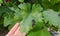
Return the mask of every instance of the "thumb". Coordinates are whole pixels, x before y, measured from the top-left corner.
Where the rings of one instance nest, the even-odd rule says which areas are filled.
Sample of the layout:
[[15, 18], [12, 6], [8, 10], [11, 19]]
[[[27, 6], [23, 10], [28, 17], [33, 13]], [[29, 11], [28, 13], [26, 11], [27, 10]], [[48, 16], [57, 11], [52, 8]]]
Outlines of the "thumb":
[[23, 33], [23, 36], [26, 36], [26, 33]]

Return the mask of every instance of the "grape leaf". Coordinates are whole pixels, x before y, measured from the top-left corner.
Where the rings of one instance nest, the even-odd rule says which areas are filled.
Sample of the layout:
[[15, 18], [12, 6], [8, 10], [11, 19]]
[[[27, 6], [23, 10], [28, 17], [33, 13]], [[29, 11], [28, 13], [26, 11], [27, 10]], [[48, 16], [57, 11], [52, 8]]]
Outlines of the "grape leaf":
[[31, 13], [32, 12], [31, 14], [35, 21], [38, 22], [42, 22], [43, 17], [42, 19], [42, 13], [40, 12], [44, 9], [39, 5], [41, 4], [33, 4], [32, 9]]
[[[22, 19], [26, 17], [27, 13], [24, 11], [20, 10], [17, 6], [12, 6], [14, 7], [9, 7], [11, 10], [15, 12], [14, 15], [13, 19], [11, 23], [12, 23], [9, 27], [9, 30], [13, 25], [14, 24], [17, 22], [20, 22]], [[13, 22], [14, 22], [15, 23], [13, 23]]]
[[17, 6], [19, 7], [19, 8], [24, 11], [29, 12], [30, 10], [30, 3], [24, 3]]
[[44, 27], [44, 29], [36, 31], [32, 31], [26, 36], [51, 36], [49, 32], [48, 32], [46, 27]]
[[4, 27], [5, 27], [11, 24], [14, 14], [11, 12], [6, 12], [6, 14], [4, 16]]
[[50, 0], [51, 4], [53, 5], [58, 3], [59, 1], [60, 3], [60, 0]]
[[29, 15], [24, 19], [23, 18], [22, 23], [20, 23], [20, 29], [23, 33], [24, 32], [28, 33], [32, 27], [31, 28], [32, 24], [32, 17], [33, 16]]
[[41, 4], [33, 4], [32, 8], [32, 12], [39, 12], [43, 10], [43, 8], [39, 5]]
[[0, 25], [3, 24], [3, 20], [4, 21], [2, 17], [0, 15]]
[[51, 10], [44, 11], [43, 14], [45, 21], [49, 21], [49, 24], [52, 25], [56, 26], [60, 28], [60, 17], [58, 15], [59, 13], [50, 9]]
[[13, 23], [9, 25], [8, 30], [12, 30], [11, 29], [16, 23], [13, 22]]
[[42, 22], [43, 18], [42, 17], [42, 13], [40, 12], [34, 12], [36, 13], [32, 13], [32, 16], [36, 22]]
[[33, 27], [34, 28], [30, 31], [38, 31], [44, 29], [45, 24], [43, 23], [45, 22], [35, 22], [35, 25], [31, 27]]
[[0, 17], [2, 13], [7, 12], [12, 12], [10, 9], [5, 6], [1, 6], [0, 9]]
[[[12, 18], [14, 14], [13, 15], [13, 11], [12, 11], [8, 8], [5, 6], [3, 6], [2, 8], [1, 6], [1, 11], [0, 12], [2, 12], [1, 15], [3, 12], [4, 23], [4, 27], [9, 26], [7, 25], [11, 24]], [[4, 11], [3, 9], [4, 8]]]
[[0, 4], [3, 3], [3, 0], [0, 0]]
[[15, 6], [10, 8], [12, 11], [15, 11], [14, 16], [14, 20], [17, 21], [17, 20], [21, 21], [21, 19], [22, 19], [27, 15], [26, 11], [24, 11]]
[[51, 7], [52, 9], [59, 12], [60, 10], [60, 5], [55, 5]]
[[43, 5], [44, 9], [48, 9], [51, 5], [52, 4], [48, 1], [50, 0], [42, 0], [42, 7]]
[[14, 7], [9, 7], [10, 9], [16, 13], [21, 12], [19, 8], [15, 5], [12, 6]]
[[26, 14], [22, 11], [21, 11], [16, 5], [12, 7], [8, 7], [13, 11], [14, 11], [14, 15], [12, 19], [11, 24], [8, 28], [9, 29], [10, 29], [14, 26], [16, 22], [20, 22], [23, 18], [24, 17], [22, 16]]
[[11, 25], [11, 17], [4, 17], [4, 25], [5, 27], [9, 25], [10, 23]]
[[14, 20], [16, 21], [20, 21], [21, 20], [23, 11], [22, 11], [16, 6], [12, 6], [14, 7], [10, 7], [11, 10], [15, 12], [14, 15]]
[[24, 2], [24, 0], [17, 0], [20, 2]]

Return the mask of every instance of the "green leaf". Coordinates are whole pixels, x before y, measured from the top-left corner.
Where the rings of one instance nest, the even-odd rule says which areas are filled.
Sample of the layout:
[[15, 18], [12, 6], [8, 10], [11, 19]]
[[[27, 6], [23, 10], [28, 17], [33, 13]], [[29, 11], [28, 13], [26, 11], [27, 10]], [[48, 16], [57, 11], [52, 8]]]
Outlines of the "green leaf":
[[9, 7], [10, 9], [16, 13], [21, 12], [19, 8], [15, 5], [12, 6], [14, 7]]
[[14, 7], [10, 7], [11, 10], [15, 12], [14, 15], [14, 20], [17, 21], [21, 21], [21, 20], [23, 16], [22, 17], [23, 11], [22, 11], [16, 6], [12, 6]]
[[49, 32], [48, 32], [46, 27], [44, 27], [44, 29], [36, 31], [32, 31], [26, 36], [51, 36]]
[[51, 4], [53, 5], [58, 3], [59, 1], [60, 3], [60, 0], [50, 0]]
[[17, 6], [20, 8], [21, 8], [21, 10], [28, 12], [30, 11], [30, 3], [24, 3]]
[[[45, 25], [44, 22], [35, 22], [35, 26], [34, 24], [32, 31], [38, 31], [43, 29]], [[42, 27], [43, 27], [43, 28], [42, 29]]]
[[19, 22], [20, 21], [26, 17], [27, 15], [27, 13], [23, 11], [18, 12], [14, 13], [14, 20]]
[[52, 4], [48, 1], [50, 0], [42, 0], [42, 7], [43, 5], [44, 9], [48, 9], [51, 5]]
[[43, 14], [45, 21], [49, 21], [49, 24], [52, 25], [56, 26], [60, 28], [60, 16], [58, 16], [59, 13], [55, 11], [51, 10], [46, 10], [48, 11], [44, 11]]
[[2, 25], [4, 20], [1, 16], [0, 19], [0, 25]]
[[51, 7], [52, 9], [59, 12], [60, 10], [60, 5], [55, 5]]
[[32, 24], [32, 17], [33, 16], [29, 15], [24, 19], [23, 20], [21, 24], [20, 22], [20, 28], [22, 32], [25, 32], [27, 33], [31, 30], [32, 26], [31, 28]]
[[43, 8], [39, 5], [41, 4], [33, 4], [32, 8], [32, 12], [39, 12], [43, 10]]
[[24, 2], [24, 0], [17, 0], [20, 2]]
[[42, 17], [42, 13], [40, 12], [35, 12], [30, 14], [32, 14], [32, 16], [36, 22], [42, 22], [43, 18]]
[[14, 20], [18, 21], [19, 19], [19, 22], [22, 18], [21, 11], [20, 12], [16, 12], [14, 15]]
[[11, 24], [11, 23], [13, 19], [13, 15], [15, 15], [11, 12], [6, 12], [5, 16], [4, 17], [4, 27], [5, 27]]
[[0, 9], [0, 17], [3, 12], [5, 14], [7, 12], [12, 12], [10, 9], [5, 6], [1, 6]]
[[9, 25], [8, 30], [11, 30], [15, 24], [15, 22], [13, 25], [13, 23]]
[[15, 12], [14, 14], [14, 16], [11, 23], [13, 23], [9, 26], [8, 30], [9, 29], [17, 22], [20, 22], [22, 19], [26, 17], [27, 13], [24, 11], [20, 10], [17, 6], [10, 7], [10, 9]]
[[3, 3], [3, 0], [0, 0], [0, 4]]
[[42, 19], [42, 13], [40, 12], [44, 9], [39, 5], [41, 4], [33, 4], [32, 9], [32, 13], [31, 14], [33, 18], [36, 22], [42, 22], [43, 17]]
[[4, 17], [4, 27], [9, 26], [7, 25], [11, 24], [11, 18], [9, 17]]

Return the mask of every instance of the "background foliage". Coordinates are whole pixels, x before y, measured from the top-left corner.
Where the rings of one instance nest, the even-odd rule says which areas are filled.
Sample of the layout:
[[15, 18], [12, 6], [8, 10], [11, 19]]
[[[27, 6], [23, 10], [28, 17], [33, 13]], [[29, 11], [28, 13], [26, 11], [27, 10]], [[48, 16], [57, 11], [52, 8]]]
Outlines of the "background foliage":
[[51, 28], [56, 31], [59, 29], [60, 29], [60, 0], [0, 0], [0, 25], [4, 25], [3, 26], [8, 28], [9, 30], [14, 26], [17, 21], [18, 23], [19, 21], [20, 25], [21, 32], [26, 32], [27, 34], [27, 36], [51, 36], [50, 32], [48, 32], [48, 27], [52, 27]]

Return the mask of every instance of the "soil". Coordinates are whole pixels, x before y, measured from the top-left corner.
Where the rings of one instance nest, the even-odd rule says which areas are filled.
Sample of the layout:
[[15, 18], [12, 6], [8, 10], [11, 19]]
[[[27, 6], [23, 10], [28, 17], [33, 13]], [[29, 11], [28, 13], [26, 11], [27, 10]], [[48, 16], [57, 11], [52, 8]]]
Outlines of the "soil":
[[0, 25], [0, 36], [5, 36], [8, 32], [8, 31], [7, 27], [3, 27], [3, 25]]

